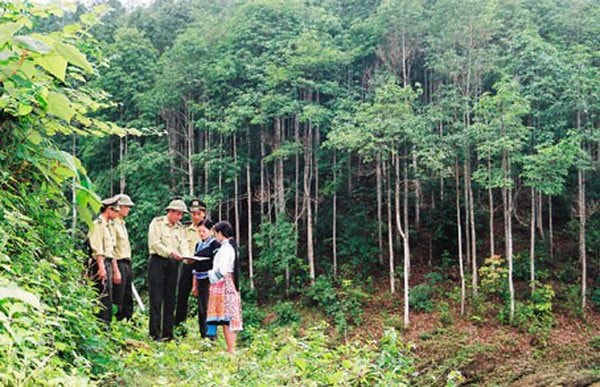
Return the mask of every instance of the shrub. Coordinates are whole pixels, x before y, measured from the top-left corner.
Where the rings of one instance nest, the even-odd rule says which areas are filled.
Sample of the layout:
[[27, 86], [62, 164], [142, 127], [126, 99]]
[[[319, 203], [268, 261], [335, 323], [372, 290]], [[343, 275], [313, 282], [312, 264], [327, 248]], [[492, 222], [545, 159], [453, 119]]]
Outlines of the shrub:
[[448, 302], [442, 301], [438, 304], [438, 309], [440, 316], [440, 321], [444, 327], [446, 327], [452, 325], [454, 321], [450, 309]]
[[351, 325], [358, 324], [361, 322], [363, 301], [368, 297], [360, 288], [354, 285], [352, 280], [342, 280], [341, 289], [336, 289], [330, 280], [326, 276], [321, 276], [316, 280], [314, 285], [306, 291], [306, 296], [324, 309], [328, 316], [332, 318], [338, 331], [342, 331]]
[[300, 316], [295, 307], [293, 303], [289, 301], [281, 302], [276, 304], [273, 309], [277, 317], [277, 322], [280, 326], [287, 325], [291, 323], [295, 323], [300, 321]]
[[598, 309], [600, 309], [600, 286], [599, 288], [595, 288], [592, 293], [591, 300], [592, 304]]
[[[515, 302], [515, 310], [512, 325], [519, 327], [525, 330], [535, 338], [537, 342], [542, 345], [546, 344], [549, 333], [555, 322], [552, 312], [552, 302], [555, 296], [555, 292], [550, 285], [544, 285], [538, 284], [530, 300], [526, 302]], [[509, 323], [510, 312], [508, 303], [499, 313], [499, 320], [504, 323]]]
[[434, 292], [433, 288], [429, 284], [423, 283], [412, 287], [409, 294], [409, 305], [413, 310], [418, 311], [431, 312], [433, 308], [432, 296]]
[[479, 290], [483, 297], [495, 296], [496, 297], [501, 297], [507, 294], [507, 274], [508, 270], [505, 266], [505, 260], [499, 256], [496, 255], [485, 259], [484, 265], [479, 268], [480, 285]]

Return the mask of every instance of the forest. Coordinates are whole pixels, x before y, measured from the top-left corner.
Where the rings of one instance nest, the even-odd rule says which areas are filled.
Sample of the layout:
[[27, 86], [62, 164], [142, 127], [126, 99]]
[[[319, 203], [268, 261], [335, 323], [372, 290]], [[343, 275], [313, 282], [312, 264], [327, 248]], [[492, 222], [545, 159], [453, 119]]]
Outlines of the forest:
[[[0, 0], [0, 360], [0, 385], [188, 385], [200, 383], [243, 385], [590, 385], [600, 382], [600, 4], [593, 0], [157, 0], [147, 4], [97, 0], [77, 4]], [[212, 219], [230, 221], [241, 249], [243, 325], [238, 356], [232, 357], [199, 337], [192, 312], [174, 343], [153, 343], [147, 335], [148, 312], [136, 309], [133, 320], [105, 326], [97, 321], [98, 299], [84, 273], [87, 230], [100, 209], [100, 199], [125, 192], [136, 204], [127, 220], [136, 290], [148, 302], [148, 226], [173, 198], [202, 198]]]

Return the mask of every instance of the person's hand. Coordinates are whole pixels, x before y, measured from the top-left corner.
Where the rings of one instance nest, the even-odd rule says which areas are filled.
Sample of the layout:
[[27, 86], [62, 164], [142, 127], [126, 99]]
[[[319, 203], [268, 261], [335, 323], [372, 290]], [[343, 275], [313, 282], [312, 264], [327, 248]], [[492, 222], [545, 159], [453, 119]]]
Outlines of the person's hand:
[[105, 284], [107, 277], [107, 273], [103, 263], [102, 264], [98, 266], [98, 269], [97, 276], [101, 283]]
[[122, 277], [120, 272], [118, 269], [114, 270], [113, 268], [113, 284], [117, 285], [121, 284], [122, 280]]
[[182, 260], [183, 259], [182, 255], [178, 252], [177, 251], [173, 251], [171, 254], [172, 258], [178, 261]]
[[191, 265], [194, 264], [194, 260], [190, 259], [186, 259], [184, 260], [185, 264]]

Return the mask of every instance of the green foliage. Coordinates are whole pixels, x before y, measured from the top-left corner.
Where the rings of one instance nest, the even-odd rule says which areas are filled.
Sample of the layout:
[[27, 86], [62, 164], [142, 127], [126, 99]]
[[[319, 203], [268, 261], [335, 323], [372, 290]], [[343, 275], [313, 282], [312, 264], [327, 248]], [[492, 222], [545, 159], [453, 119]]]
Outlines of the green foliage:
[[444, 327], [448, 327], [454, 323], [454, 319], [451, 313], [449, 303], [444, 301], [442, 301], [438, 303], [437, 307], [440, 317], [440, 321]]
[[257, 248], [260, 249], [259, 256], [256, 262], [256, 280], [259, 285], [267, 288], [273, 285], [281, 291], [279, 293], [270, 291], [272, 295], [284, 293], [285, 281], [285, 272], [287, 267], [295, 272], [293, 287], [290, 291], [297, 292], [302, 285], [302, 274], [305, 270], [300, 261], [295, 255], [296, 233], [293, 223], [287, 220], [282, 216], [273, 224], [265, 222], [261, 223], [260, 231], [254, 235], [254, 241]]
[[429, 284], [426, 283], [413, 286], [410, 291], [409, 298], [409, 302], [411, 309], [418, 311], [422, 311], [428, 313], [432, 311], [434, 306], [432, 298], [434, 293], [434, 290]]
[[[512, 324], [525, 330], [535, 338], [538, 344], [545, 346], [547, 343], [549, 333], [555, 322], [552, 311], [552, 303], [555, 297], [555, 293], [550, 285], [537, 284], [536, 288], [530, 300], [526, 302], [516, 302], [514, 317]], [[507, 304], [499, 313], [499, 320], [504, 323], [509, 323], [509, 307]]]
[[437, 293], [437, 284], [442, 281], [442, 275], [437, 272], [431, 272], [425, 275], [425, 283], [419, 284], [411, 287], [409, 295], [409, 303], [412, 310], [430, 313], [434, 307], [433, 299]]
[[594, 306], [598, 309], [600, 309], [600, 288], [595, 288], [592, 292], [591, 300]]
[[94, 314], [97, 310], [97, 296], [89, 280], [83, 276], [86, 258], [76, 247], [77, 229], [67, 230], [64, 223], [70, 212], [64, 192], [71, 189], [79, 217], [88, 223], [99, 206], [98, 198], [92, 191], [85, 169], [74, 156], [58, 149], [52, 137], [58, 133], [71, 136], [80, 135], [127, 134], [124, 130], [111, 123], [90, 117], [91, 113], [107, 105], [99, 101], [104, 94], [88, 88], [85, 81], [95, 72], [94, 64], [83, 52], [93, 51], [94, 42], [88, 31], [102, 12], [101, 7], [93, 14], [81, 15], [80, 22], [46, 34], [33, 32], [37, 21], [54, 16], [62, 16], [63, 10], [56, 5], [40, 6], [25, 2], [2, 3], [3, 11], [0, 17], [0, 46], [2, 53], [0, 76], [0, 119], [2, 148], [0, 152], [0, 287], [0, 383], [10, 385], [30, 384], [42, 380], [52, 384], [85, 384], [117, 367], [113, 364], [117, 355], [116, 343]]
[[308, 298], [324, 309], [328, 316], [333, 319], [336, 328], [342, 332], [351, 326], [362, 323], [363, 303], [367, 296], [352, 280], [342, 280], [341, 284], [341, 288], [336, 288], [331, 280], [324, 276], [320, 276], [312, 287], [308, 289], [305, 293]]
[[280, 302], [274, 305], [273, 310], [277, 317], [277, 323], [282, 326], [288, 325], [292, 323], [296, 323], [300, 321], [300, 315], [296, 309], [295, 304], [289, 301], [284, 302]]
[[222, 336], [214, 345], [192, 333], [185, 341], [161, 344], [152, 342], [124, 352], [123, 370], [118, 379], [125, 384], [179, 383], [183, 380], [194, 380], [194, 383], [241, 385], [287, 385], [291, 384], [340, 385], [374, 385], [406, 385], [414, 371], [410, 346], [405, 344], [394, 330], [387, 331], [379, 342], [338, 344], [329, 342], [324, 332], [327, 328], [326, 324], [318, 323], [299, 334], [289, 329], [279, 327], [269, 330], [252, 328], [254, 340], [245, 348], [239, 348], [237, 356], [230, 356], [220, 349], [224, 347]]
[[479, 268], [480, 288], [480, 292], [485, 296], [504, 296], [507, 291], [507, 269], [505, 266], [505, 260], [499, 256], [494, 256], [485, 259], [484, 265]]

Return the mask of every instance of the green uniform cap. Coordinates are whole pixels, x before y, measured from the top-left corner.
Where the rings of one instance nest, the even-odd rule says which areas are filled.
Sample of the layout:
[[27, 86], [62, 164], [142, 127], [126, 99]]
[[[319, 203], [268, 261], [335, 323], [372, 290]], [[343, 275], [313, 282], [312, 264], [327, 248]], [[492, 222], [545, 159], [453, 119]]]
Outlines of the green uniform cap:
[[206, 206], [204, 202], [197, 198], [194, 198], [190, 203], [190, 207], [189, 211], [191, 212], [196, 211], [206, 211]]

